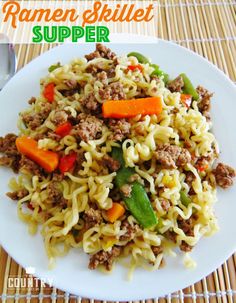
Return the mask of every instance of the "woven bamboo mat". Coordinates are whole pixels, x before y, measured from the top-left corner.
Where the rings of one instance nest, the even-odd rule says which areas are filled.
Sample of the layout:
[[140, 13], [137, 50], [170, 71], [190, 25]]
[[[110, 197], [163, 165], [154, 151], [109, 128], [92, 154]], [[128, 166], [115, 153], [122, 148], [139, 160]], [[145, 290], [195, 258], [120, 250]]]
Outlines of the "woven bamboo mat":
[[[198, 53], [214, 63], [230, 77], [236, 83], [236, 1], [224, 0], [193, 0], [189, 1], [185, 0], [160, 0], [158, 8], [158, 18], [157, 23], [154, 28], [137, 27], [136, 32], [144, 34], [155, 35], [161, 38], [173, 41]], [[182, 302], [191, 303], [195, 302], [215, 303], [231, 303], [236, 302], [236, 253], [219, 268], [210, 275], [206, 277], [197, 283], [175, 293], [166, 296], [162, 298], [155, 298], [149, 302], [172, 303], [178, 303]], [[9, 303], [14, 302], [44, 302], [71, 302], [69, 303], [79, 302], [86, 303], [90, 301], [63, 292], [54, 288], [40, 288], [37, 290], [29, 288], [8, 289], [7, 285], [8, 277], [25, 277], [25, 271], [11, 259], [4, 250], [0, 246], [0, 301]], [[54, 45], [18, 45], [16, 48], [18, 59], [19, 69], [31, 60], [52, 47]], [[114, 28], [114, 31], [120, 32], [122, 28]]]

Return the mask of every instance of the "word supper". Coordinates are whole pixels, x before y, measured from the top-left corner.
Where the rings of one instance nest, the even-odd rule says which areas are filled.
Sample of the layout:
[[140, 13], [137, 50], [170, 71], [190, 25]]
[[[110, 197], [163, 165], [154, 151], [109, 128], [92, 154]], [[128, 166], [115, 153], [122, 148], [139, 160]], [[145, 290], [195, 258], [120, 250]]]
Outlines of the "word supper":
[[70, 27], [66, 26], [42, 26], [44, 27], [38, 26], [33, 26], [33, 35], [32, 42], [37, 43], [47, 42], [48, 43], [60, 42], [64, 43], [65, 41], [74, 43], [79, 42], [80, 39], [84, 39], [85, 42], [110, 42], [109, 37], [109, 29], [104, 26], [84, 26], [86, 27], [78, 26], [74, 26]]
[[[110, 22], [108, 21], [118, 22], [116, 21], [122, 22], [124, 21], [129, 22], [134, 21], [139, 22], [143, 21], [148, 22], [154, 17], [152, 13], [153, 7], [152, 3], [145, 8], [136, 8], [134, 4], [123, 4], [125, 5], [117, 4], [113, 8], [109, 8], [108, 4], [97, 1], [93, 3], [93, 8], [85, 10], [82, 14], [82, 26], [85, 26], [87, 24], [92, 24], [98, 22]], [[4, 16], [3, 22], [7, 22], [10, 21], [13, 28], [17, 28], [17, 22], [63, 22], [67, 21], [74, 22], [79, 20], [79, 14], [75, 8], [67, 9], [60, 9], [62, 8], [52, 9], [48, 8], [44, 9], [31, 9], [21, 8], [20, 2], [10, 1], [6, 1], [2, 6], [2, 12]]]

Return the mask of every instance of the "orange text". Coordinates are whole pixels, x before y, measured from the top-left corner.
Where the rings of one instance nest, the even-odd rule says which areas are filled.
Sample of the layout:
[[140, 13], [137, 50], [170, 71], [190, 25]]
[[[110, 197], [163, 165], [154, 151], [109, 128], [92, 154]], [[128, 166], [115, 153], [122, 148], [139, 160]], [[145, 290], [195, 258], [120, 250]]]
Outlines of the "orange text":
[[48, 22], [58, 22], [65, 21], [69, 19], [71, 22], [75, 22], [78, 18], [77, 12], [76, 9], [68, 9], [64, 10], [60, 8], [53, 10], [49, 9], [21, 9], [21, 7], [19, 3], [14, 1], [7, 1], [3, 6], [2, 10], [5, 15], [3, 21], [7, 23], [9, 19], [13, 28], [17, 28], [17, 21], [22, 22], [39, 22], [43, 21]]

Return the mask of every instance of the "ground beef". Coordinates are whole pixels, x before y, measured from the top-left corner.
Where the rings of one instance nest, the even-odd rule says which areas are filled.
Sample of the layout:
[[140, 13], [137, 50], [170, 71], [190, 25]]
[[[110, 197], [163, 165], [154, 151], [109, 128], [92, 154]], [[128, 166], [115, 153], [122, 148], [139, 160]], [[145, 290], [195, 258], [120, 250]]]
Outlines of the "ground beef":
[[174, 242], [175, 244], [177, 241], [177, 235], [174, 231], [170, 230], [166, 231], [168, 232], [165, 232], [164, 236], [168, 239]]
[[195, 193], [195, 192], [192, 186], [192, 182], [194, 181], [196, 177], [195, 176], [191, 171], [186, 171], [188, 172], [185, 172], [186, 177], [185, 178], [185, 183], [187, 183], [189, 187], [189, 195], [194, 195]]
[[78, 83], [77, 80], [73, 79], [68, 79], [70, 80], [65, 80], [64, 82], [67, 87], [68, 85], [68, 88], [73, 89], [77, 88], [78, 87]]
[[68, 122], [70, 122], [72, 126], [76, 125], [78, 122], [77, 117], [72, 116], [72, 114], [69, 114], [68, 117]]
[[211, 156], [202, 156], [198, 158], [196, 158], [194, 166], [200, 171], [203, 171], [208, 168], [209, 163], [211, 160]]
[[13, 200], [19, 200], [23, 198], [29, 194], [28, 190], [24, 188], [13, 192], [9, 192], [8, 191], [7, 196]]
[[36, 102], [36, 98], [35, 97], [31, 97], [28, 101], [28, 104], [32, 105], [33, 104]]
[[17, 149], [15, 143], [17, 136], [15, 134], [9, 133], [4, 137], [0, 137], [0, 152], [9, 155], [14, 154]]
[[170, 91], [173, 92], [181, 92], [183, 87], [184, 87], [184, 82], [182, 76], [178, 76], [178, 77], [173, 80], [174, 81], [169, 82], [167, 86]]
[[53, 119], [52, 120], [56, 125], [60, 125], [65, 123], [66, 121], [67, 123], [68, 115], [64, 110], [57, 110], [54, 115]]
[[41, 110], [40, 112], [42, 115], [44, 119], [46, 119], [50, 113], [52, 109], [52, 104], [49, 102], [43, 102], [41, 106]]
[[88, 61], [92, 60], [96, 58], [103, 58], [112, 60], [115, 59], [116, 55], [114, 52], [113, 52], [108, 48], [102, 44], [98, 43], [96, 45], [96, 50], [93, 52], [87, 55], [85, 55], [85, 57]]
[[58, 182], [62, 182], [64, 178], [64, 175], [62, 173], [54, 172], [52, 174], [52, 181]]
[[102, 58], [106, 58], [112, 60], [116, 57], [116, 54], [109, 49], [111, 48], [107, 48], [105, 45], [98, 43], [97, 42], [96, 49], [99, 53]]
[[116, 187], [112, 187], [114, 188], [110, 189], [109, 196], [112, 200], [112, 201], [116, 202], [120, 202], [122, 199], [120, 192], [120, 190]]
[[38, 141], [47, 137], [47, 134], [45, 133], [34, 133], [36, 134], [32, 135], [32, 138], [36, 140], [37, 141]]
[[58, 142], [63, 138], [61, 136], [56, 134], [56, 133], [49, 129], [46, 132], [42, 133], [37, 133], [33, 135], [33, 138], [37, 141], [47, 138], [51, 139]]
[[152, 246], [151, 248], [155, 256], [156, 256], [163, 252], [163, 248], [160, 246]]
[[114, 119], [110, 119], [109, 122], [109, 127], [112, 132], [111, 139], [113, 139], [115, 141], [121, 141], [127, 137], [130, 133], [131, 127], [130, 123], [125, 119], [120, 119], [118, 120]]
[[106, 167], [108, 167], [109, 170], [113, 172], [117, 171], [120, 167], [120, 165], [119, 161], [118, 161], [114, 159], [108, 155], [105, 155], [102, 160], [103, 165]]
[[99, 95], [103, 101], [110, 100], [121, 100], [126, 98], [126, 96], [124, 92], [124, 88], [122, 84], [119, 82], [115, 82], [113, 83], [112, 83], [99, 90]]
[[53, 132], [49, 131], [46, 136], [46, 137], [55, 141], [59, 142], [62, 138], [61, 136]]
[[22, 119], [25, 125], [31, 129], [34, 130], [40, 126], [43, 122], [43, 118], [41, 114], [40, 113], [38, 114], [31, 114], [25, 113], [23, 114], [22, 115]]
[[83, 107], [85, 112], [87, 113], [96, 114], [101, 113], [101, 105], [97, 100], [95, 97], [94, 92], [91, 92], [86, 96], [81, 99], [81, 101], [80, 101]]
[[136, 224], [131, 225], [128, 221], [129, 220], [124, 220], [123, 222], [122, 220], [121, 230], [126, 232], [121, 236], [120, 237], [120, 241], [128, 241], [128, 242], [133, 240], [137, 233], [138, 232], [140, 231], [140, 227]]
[[[64, 90], [60, 90], [60, 93], [65, 97], [70, 97], [77, 93], [79, 93], [79, 87], [78, 89], [74, 89]], [[69, 99], [72, 100], [74, 99]]]
[[26, 172], [37, 176], [41, 179], [46, 175], [45, 171], [37, 164], [31, 160], [24, 156], [22, 156], [19, 163], [19, 167], [22, 172]]
[[126, 197], [130, 197], [131, 195], [132, 190], [132, 186], [129, 184], [124, 184], [120, 189], [121, 193]]
[[178, 146], [167, 144], [162, 144], [157, 147], [157, 149], [154, 153], [155, 156], [158, 162], [165, 168], [169, 168], [184, 167], [186, 164], [191, 162], [191, 155], [188, 151], [187, 149]]
[[[13, 168], [13, 164], [14, 158], [12, 157], [7, 156], [3, 156], [1, 157], [0, 158], [0, 166], [3, 166]], [[15, 171], [18, 172], [18, 170]]]
[[89, 61], [90, 61], [96, 58], [100, 58], [101, 57], [99, 52], [96, 50], [95, 51], [87, 55], [85, 55], [85, 58]]
[[[107, 78], [111, 78], [115, 77], [116, 71], [115, 73], [115, 68], [117, 64], [117, 60], [113, 60], [113, 63], [108, 65], [102, 61], [91, 64], [93, 63], [91, 63], [87, 66], [85, 71], [88, 73], [90, 73], [93, 77], [97, 78], [98, 74], [105, 72]], [[104, 82], [103, 84], [107, 83], [109, 81], [104, 81], [104, 73], [103, 76], [100, 76]]]
[[198, 86], [196, 89], [199, 95], [199, 99], [200, 97], [198, 104], [199, 111], [205, 116], [208, 118], [209, 118], [209, 113], [211, 105], [211, 98], [213, 95], [213, 93], [210, 93], [208, 90], [201, 86]]
[[47, 188], [48, 190], [48, 198], [50, 202], [56, 205], [61, 205], [59, 206], [66, 207], [67, 205], [67, 200], [63, 197], [63, 193], [59, 190], [58, 185], [58, 183], [54, 181], [50, 182]]
[[190, 252], [193, 248], [194, 247], [190, 245], [184, 241], [182, 241], [180, 245], [180, 249], [185, 252]]
[[215, 177], [217, 185], [218, 185], [223, 188], [227, 188], [232, 185], [233, 185], [233, 178], [236, 176], [235, 171], [234, 169], [227, 165], [222, 163], [219, 163], [216, 168], [212, 171]]
[[141, 124], [135, 127], [135, 132], [137, 135], [144, 136], [146, 134], [145, 127]]
[[4, 137], [0, 137], [0, 152], [4, 154], [4, 156], [0, 157], [0, 165], [10, 167], [16, 174], [19, 170], [19, 162], [21, 158], [21, 156], [16, 147], [15, 140], [16, 142], [17, 136], [14, 134], [10, 134], [12, 133], [8, 134]]
[[102, 250], [95, 254], [90, 257], [89, 266], [90, 269], [95, 269], [100, 265], [104, 265], [106, 269], [106, 270], [110, 271], [112, 268], [113, 263], [115, 258], [117, 258], [121, 253], [121, 248], [117, 246], [115, 246], [110, 250], [112, 251], [106, 251]]
[[146, 98], [147, 96], [147, 90], [146, 89], [141, 87], [137, 87], [137, 89], [136, 96], [134, 97], [139, 98]]
[[99, 119], [94, 116], [82, 113], [78, 115], [78, 117], [79, 123], [74, 127], [73, 131], [73, 135], [74, 135], [79, 139], [84, 141], [87, 142], [90, 140], [96, 139], [101, 132], [102, 130], [103, 121]]
[[186, 164], [191, 162], [191, 155], [188, 150], [184, 148], [180, 148], [180, 153], [178, 158], [176, 164], [178, 167], [184, 167]]
[[168, 200], [163, 198], [159, 198], [159, 200], [161, 204], [162, 209], [167, 212], [169, 210], [170, 206], [171, 206], [169, 201]]
[[184, 219], [180, 216], [178, 216], [177, 223], [178, 223], [178, 227], [183, 230], [184, 233], [188, 236], [194, 236], [194, 231], [193, 233], [194, 225], [194, 221], [192, 217], [190, 217], [190, 218], [186, 220]]
[[78, 85], [79, 83], [80, 88], [84, 88], [88, 82], [84, 80], [78, 80]]
[[187, 183], [190, 188], [192, 185], [193, 180], [194, 181], [196, 177], [195, 176], [191, 171], [187, 171], [186, 173], [185, 171], [185, 177], [186, 175], [185, 179], [185, 183]]
[[37, 129], [41, 124], [45, 121], [52, 109], [52, 105], [48, 102], [44, 102], [41, 106], [41, 111], [38, 113], [23, 113], [22, 116], [22, 120], [25, 124], [28, 127], [33, 130]]
[[[116, 73], [115, 71], [115, 67], [111, 67], [106, 71], [107, 75], [108, 78], [112, 78], [115, 77]], [[116, 65], [115, 62], [114, 64]]]
[[86, 69], [85, 71], [88, 73], [89, 73], [94, 77], [96, 77], [98, 73], [103, 72], [101, 71], [106, 71], [106, 72], [112, 67], [106, 66], [108, 65], [103, 62], [97, 62], [93, 64], [89, 64]]
[[100, 210], [96, 210], [92, 208], [90, 208], [84, 213], [83, 217], [85, 224], [85, 230], [87, 230], [93, 227], [102, 223], [103, 219]]
[[200, 98], [200, 102], [198, 103], [198, 107], [201, 113], [202, 112], [209, 111], [211, 106], [210, 101], [210, 100], [213, 95], [213, 93], [211, 93], [205, 88], [201, 86], [198, 86], [196, 90], [197, 90], [198, 93]]
[[78, 172], [78, 171], [82, 169], [82, 163], [83, 163], [85, 159], [84, 155], [84, 151], [83, 150], [79, 150], [77, 153], [76, 163], [75, 164], [75, 168], [74, 170]]
[[103, 71], [97, 74], [97, 80], [99, 81], [104, 85], [108, 85], [108, 79], [107, 72]]
[[[188, 140], [186, 140], [183, 142], [184, 146], [184, 147], [189, 148], [191, 148], [192, 145], [191, 144]], [[194, 156], [195, 156], [195, 155], [194, 154]]]
[[78, 84], [77, 80], [73, 79], [68, 79], [70, 80], [65, 80], [64, 82], [68, 88], [68, 89], [59, 90], [62, 95], [66, 97], [71, 96], [72, 96], [77, 93], [79, 93], [80, 89], [80, 85]]

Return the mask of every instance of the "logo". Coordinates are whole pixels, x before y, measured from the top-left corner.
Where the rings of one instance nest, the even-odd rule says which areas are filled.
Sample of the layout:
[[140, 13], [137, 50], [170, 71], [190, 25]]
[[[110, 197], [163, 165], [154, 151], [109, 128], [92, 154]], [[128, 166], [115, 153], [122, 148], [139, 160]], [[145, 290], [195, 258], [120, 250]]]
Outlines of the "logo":
[[53, 279], [45, 278], [40, 279], [33, 276], [36, 273], [36, 269], [34, 267], [30, 266], [29, 266], [25, 268], [26, 273], [25, 275], [21, 277], [13, 276], [9, 276], [7, 281], [7, 285], [8, 289], [13, 289], [11, 288], [17, 289], [15, 288], [21, 289], [26, 288], [26, 289], [30, 288], [34, 290], [37, 290], [42, 288], [46, 289], [47, 288], [51, 288], [53, 283]]

